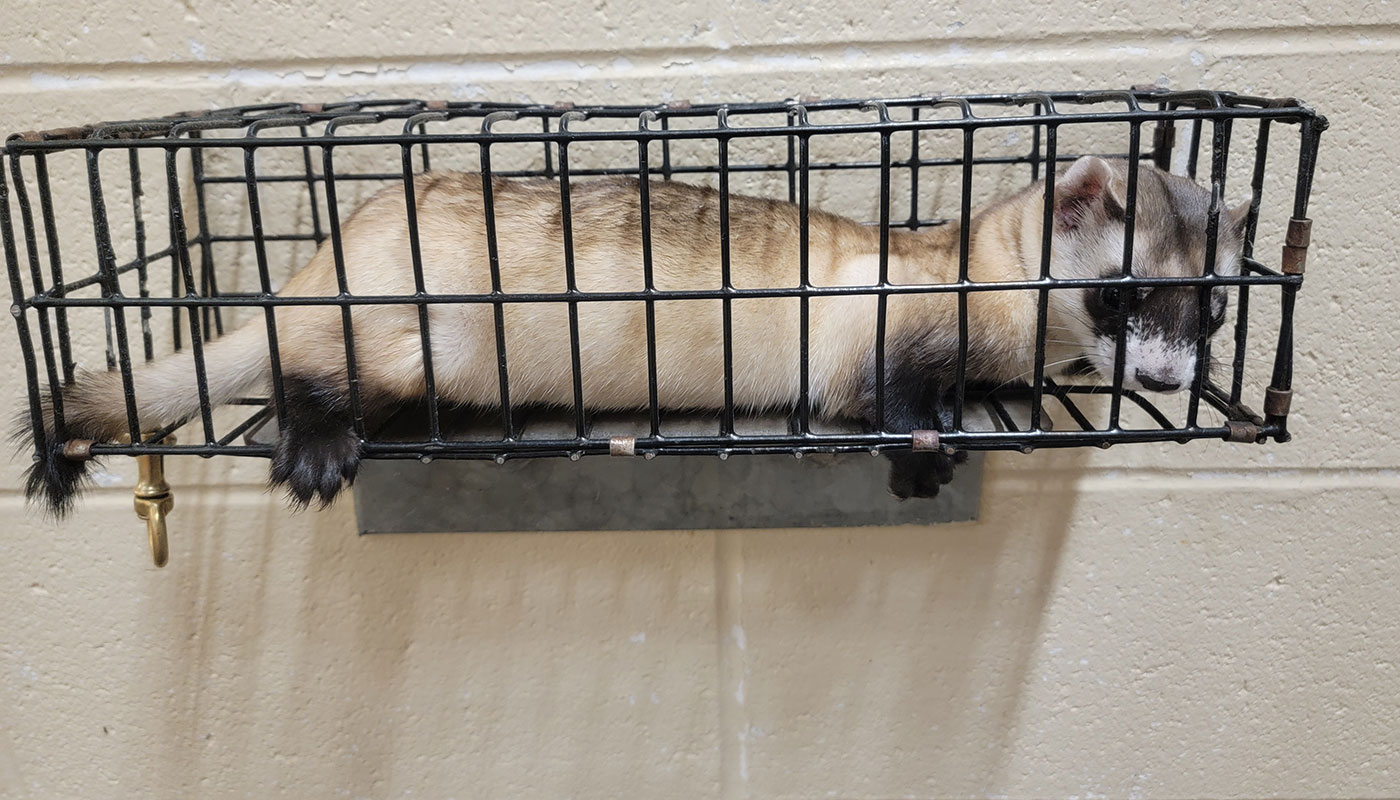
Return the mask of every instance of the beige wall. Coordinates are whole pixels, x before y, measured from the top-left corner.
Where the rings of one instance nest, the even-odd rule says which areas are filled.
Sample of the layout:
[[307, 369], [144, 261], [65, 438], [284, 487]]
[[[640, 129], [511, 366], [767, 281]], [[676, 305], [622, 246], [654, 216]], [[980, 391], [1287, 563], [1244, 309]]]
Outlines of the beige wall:
[[[355, 537], [350, 506], [293, 516], [260, 490], [264, 464], [178, 463], [171, 567], [151, 569], [125, 483], [98, 491], [62, 526], [25, 512], [17, 487], [22, 457], [0, 468], [0, 796], [27, 797], [885, 798], [963, 796], [1394, 796], [1400, 793], [1400, 636], [1395, 521], [1400, 495], [1394, 274], [1399, 147], [1395, 121], [1400, 5], [1392, 3], [1020, 3], [991, 12], [974, 3], [595, 2], [569, 9], [536, 0], [482, 6], [428, 1], [321, 3], [304, 15], [278, 3], [64, 1], [7, 8], [0, 40], [0, 128], [18, 130], [224, 104], [369, 95], [632, 102], [1118, 86], [1145, 82], [1303, 96], [1331, 118], [1317, 179], [1313, 257], [1300, 311], [1294, 444], [1253, 448], [1214, 443], [991, 458], [979, 522], [920, 529]], [[0, 325], [0, 400], [9, 408], [23, 393], [13, 325]]]

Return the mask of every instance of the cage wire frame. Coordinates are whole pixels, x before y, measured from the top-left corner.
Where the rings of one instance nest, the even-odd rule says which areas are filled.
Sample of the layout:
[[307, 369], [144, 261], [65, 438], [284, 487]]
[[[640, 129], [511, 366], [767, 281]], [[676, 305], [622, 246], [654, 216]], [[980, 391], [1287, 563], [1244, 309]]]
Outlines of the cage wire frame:
[[[1293, 362], [1293, 314], [1309, 241], [1308, 204], [1324, 117], [1296, 99], [1140, 87], [1125, 91], [925, 96], [883, 100], [800, 100], [706, 105], [588, 106], [389, 100], [317, 104], [266, 104], [12, 135], [6, 142], [0, 172], [0, 224], [36, 445], [45, 447], [42, 391], [75, 380], [67, 311], [97, 306], [109, 313], [107, 367], [121, 370], [130, 440], [82, 444], [80, 455], [272, 455], [272, 445], [247, 440], [247, 434], [284, 410], [275, 308], [297, 304], [337, 305], [341, 311], [351, 411], [364, 458], [507, 458], [592, 455], [822, 453], [905, 450], [1001, 450], [1215, 439], [1243, 442], [1286, 441]], [[1125, 243], [1121, 276], [1089, 279], [1051, 277], [1050, 253], [1055, 181], [1045, 180], [1045, 221], [1038, 277], [1010, 282], [973, 282], [968, 276], [973, 166], [990, 163], [1024, 165], [1036, 181], [1076, 155], [1057, 152], [1062, 126], [1107, 122], [1129, 126]], [[1195, 363], [1206, 364], [1210, 289], [1233, 286], [1239, 294], [1229, 386], [1219, 385], [1200, 368], [1190, 393], [1185, 422], [1176, 424], [1144, 395], [1123, 388], [1126, 326], [1119, 327], [1111, 386], [1061, 384], [1046, 374], [1047, 305], [1051, 289], [1108, 287], [1195, 286], [1201, 299]], [[414, 199], [413, 149], [418, 148], [424, 172], [431, 169], [431, 145], [477, 146], [483, 177], [544, 177], [559, 183], [567, 289], [561, 292], [503, 292], [490, 179], [482, 180], [491, 292], [480, 294], [431, 294], [425, 291]], [[889, 431], [885, 423], [886, 306], [893, 295], [936, 292], [957, 293], [959, 335], [951, 429], [936, 431]], [[1170, 166], [1179, 125], [1190, 130], [1187, 171], [1195, 178], [1203, 136], [1209, 135], [1211, 201], [1204, 274], [1193, 277], [1146, 277], [1132, 275], [1134, 210], [1140, 162]], [[876, 295], [875, 429], [832, 433], [812, 430], [809, 397], [809, 303], [813, 297]], [[732, 302], [752, 298], [797, 298], [801, 309], [800, 401], [784, 434], [736, 432], [733, 393]], [[364, 304], [416, 305], [424, 363], [427, 435], [416, 441], [381, 441], [368, 430], [361, 406], [351, 308]], [[646, 436], [595, 437], [582, 388], [578, 315], [580, 303], [632, 300], [646, 304], [649, 409]], [[657, 383], [656, 302], [717, 299], [722, 303], [724, 405], [714, 434], [672, 435], [663, 430]], [[443, 430], [432, 364], [430, 306], [480, 302], [494, 309], [502, 436], [495, 439], [456, 439]], [[824, 170], [878, 170], [880, 182], [879, 282], [863, 286], [817, 286], [809, 281], [810, 176]], [[507, 304], [540, 302], [568, 304], [574, 436], [530, 439], [510, 396]], [[632, 175], [639, 179], [644, 288], [638, 291], [580, 291], [574, 274], [570, 181], [600, 175]], [[409, 295], [352, 295], [347, 289], [337, 201], [337, 181], [402, 180], [416, 293]], [[700, 173], [718, 177], [722, 286], [704, 290], [657, 290], [652, 267], [650, 181]], [[789, 200], [800, 207], [800, 282], [794, 287], [738, 288], [730, 281], [729, 204], [731, 174], [755, 170], [786, 174]], [[1037, 291], [1035, 370], [1028, 384], [982, 394], [967, 382], [968, 298], [973, 291]], [[172, 309], [174, 349], [185, 347], [179, 316], [184, 309], [201, 403], [198, 415], [151, 431], [137, 418], [126, 313], [146, 318], [163, 307]], [[266, 244], [281, 237], [263, 231], [259, 188], [271, 182], [305, 183], [314, 230], [303, 238], [332, 244], [339, 295], [280, 298], [272, 293]], [[272, 367], [270, 396], [236, 399], [252, 412], [220, 437], [214, 432], [202, 347], [222, 331], [224, 308], [263, 308]], [[957, 282], [915, 285], [889, 282], [890, 230], [947, 223], [919, 217], [920, 170], [960, 167], [959, 272]], [[84, 151], [98, 264], [94, 273], [65, 276], [46, 158], [69, 149]], [[1272, 124], [1297, 125], [1299, 142], [1292, 208], [1280, 270], [1256, 260], [1253, 248]], [[1232, 123], [1245, 118], [1259, 123], [1241, 274], [1215, 274], [1214, 263]], [[1250, 287], [1279, 287], [1281, 318], [1262, 418], [1242, 402]], [[99, 154], [127, 152], [137, 258], [117, 264]], [[170, 246], [150, 252], [139, 206], [144, 190], [137, 150], [164, 150]], [[252, 236], [216, 236], [210, 229], [205, 191], [216, 183], [242, 183], [246, 189]], [[256, 292], [220, 292], [211, 243], [249, 240], [255, 249], [260, 287]], [[393, 172], [336, 175], [336, 147], [394, 144], [401, 152], [401, 168]], [[600, 140], [637, 144], [636, 167], [571, 168], [569, 145]], [[812, 162], [812, 136], [878, 134], [878, 159]], [[976, 158], [972, 135], [981, 129], [1029, 125], [1033, 144], [1027, 154]], [[743, 137], [783, 137], [788, 151], [780, 163], [728, 164], [729, 144]], [[541, 169], [492, 170], [493, 145], [540, 144], [545, 158]], [[265, 148], [295, 148], [302, 154], [303, 174], [258, 175], [254, 156]], [[920, 133], [929, 131], [961, 132], [962, 155], [937, 159], [920, 154]], [[691, 139], [714, 142], [714, 165], [673, 164], [671, 145]], [[244, 175], [206, 175], [204, 153], [215, 147], [243, 152]], [[176, 155], [190, 151], [197, 235], [190, 235]], [[895, 220], [891, 203], [891, 173], [907, 169], [910, 179], [909, 216]], [[962, 423], [968, 402], [981, 402], [1001, 423], [999, 430], [968, 430]], [[1107, 426], [1096, 428], [1074, 398], [1104, 394], [1111, 398]], [[1159, 429], [1126, 429], [1119, 424], [1125, 398], [1150, 416]], [[1055, 431], [1042, 424], [1048, 395], [1078, 427]], [[170, 297], [150, 292], [150, 268], [168, 260], [172, 279]], [[635, 120], [635, 128], [585, 131], [572, 126], [585, 119]], [[464, 118], [481, 121], [477, 132], [431, 132], [429, 124]], [[861, 122], [817, 123], [809, 117], [825, 110], [861, 113]], [[403, 120], [397, 134], [346, 132], [351, 126]], [[783, 115], [786, 125], [732, 125], [743, 115]], [[1006, 403], [1030, 402], [1029, 426], [1017, 427]], [[193, 422], [202, 441], [171, 443], [170, 433]], [[497, 129], [504, 120], [539, 120], [538, 132]], [[1202, 400], [1225, 416], [1222, 425], [1201, 424]], [[891, 139], [903, 133], [911, 140], [907, 157], [894, 158]], [[119, 278], [137, 272], [139, 295], [123, 294]], [[1030, 110], [1007, 116], [977, 115], [981, 106]], [[142, 353], [148, 361], [155, 354], [149, 326], [142, 325]], [[10, 201], [12, 182], [22, 236], [16, 237]], [[63, 430], [61, 396], [53, 405], [54, 430]], [[1142, 149], [1143, 126], [1151, 126], [1152, 148]], [[42, 240], [29, 190], [31, 179], [37, 198]], [[97, 284], [101, 297], [71, 296]], [[661, 146], [660, 164], [650, 163], [653, 144]], [[242, 133], [231, 137], [201, 136], [211, 131]], [[1124, 313], [1131, 291], [1122, 291], [1119, 311]], [[683, 118], [702, 127], [673, 127]], [[322, 201], [330, 224], [321, 226]]]

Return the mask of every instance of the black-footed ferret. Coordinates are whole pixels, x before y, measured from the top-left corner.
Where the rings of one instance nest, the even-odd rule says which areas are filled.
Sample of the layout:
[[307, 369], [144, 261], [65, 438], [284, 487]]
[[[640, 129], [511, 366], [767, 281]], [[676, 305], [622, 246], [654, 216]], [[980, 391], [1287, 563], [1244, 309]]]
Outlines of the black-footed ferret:
[[[271, 466], [271, 484], [284, 485], [299, 505], [330, 501], [355, 474], [361, 454], [348, 403], [345, 350], [339, 307], [296, 305], [276, 309], [286, 409]], [[1197, 288], [1138, 289], [1120, 320], [1118, 288], [1051, 290], [1045, 364], [1087, 359], [1102, 375], [1112, 376], [1116, 333], [1126, 323], [1125, 388], [1170, 392], [1193, 383], [1199, 306]], [[888, 301], [885, 429], [897, 432], [942, 427], [943, 399], [957, 367], [958, 305], [953, 292], [893, 294]], [[1084, 156], [1056, 180], [1051, 276], [1093, 279], [1120, 274], [1123, 249], [1127, 162]], [[481, 178], [474, 174], [427, 173], [414, 177], [422, 269], [426, 292], [463, 294], [491, 292]], [[809, 375], [811, 408], [818, 417], [874, 420], [876, 296], [810, 298]], [[574, 182], [571, 193], [574, 270], [580, 291], [643, 290], [639, 185], [635, 179]], [[492, 182], [502, 291], [509, 293], [565, 290], [560, 190], [553, 180], [500, 180]], [[799, 301], [793, 297], [732, 300], [733, 398], [739, 409], [792, 408], [799, 399]], [[1191, 181], [1145, 165], [1139, 166], [1133, 264], [1135, 276], [1200, 276], [1206, 247], [1210, 192]], [[720, 409], [724, 403], [721, 301], [717, 300], [656, 301], [655, 320], [659, 404], [670, 409]], [[112, 441], [129, 429], [119, 371], [85, 374], [61, 391], [65, 425], [57, 431], [46, 407], [46, 441], [28, 474], [27, 493], [61, 516], [82, 487], [88, 463], [63, 456], [65, 440]], [[644, 302], [579, 302], [578, 313], [583, 403], [593, 410], [643, 409], [649, 405]], [[719, 193], [674, 181], [650, 183], [652, 259], [657, 290], [714, 289], [720, 287]], [[368, 411], [419, 398], [425, 389], [417, 306], [353, 305], [353, 327], [361, 402]], [[567, 303], [506, 304], [504, 316], [511, 403], [573, 405]], [[491, 304], [433, 304], [429, 311], [436, 389], [444, 402], [489, 407], [499, 404], [497, 349]], [[381, 190], [343, 224], [341, 239], [350, 294], [413, 296], [415, 289], [402, 186]], [[731, 194], [729, 200], [731, 276], [736, 288], [799, 285], [799, 210], [792, 204]], [[1034, 367], [1037, 291], [977, 291], [968, 295], [968, 381], [1005, 381], [1028, 375]], [[1036, 279], [1040, 273], [1044, 186], [1039, 183], [981, 210], [971, 221], [969, 278], [982, 282]], [[809, 215], [809, 276], [815, 286], [852, 286], [878, 283], [879, 230], [815, 209]], [[270, 379], [268, 344], [261, 316], [204, 348], [210, 403], [221, 403]], [[140, 426], [172, 423], [200, 410], [193, 358], [187, 350], [132, 370]], [[890, 282], [931, 284], [957, 281], [960, 244], [957, 224], [919, 233], [890, 231], [888, 266]], [[932, 496], [951, 476], [953, 459], [940, 453], [892, 454], [891, 489], [897, 496]], [[280, 296], [338, 295], [333, 250], [328, 242], [282, 289]], [[1215, 272], [1238, 275], [1247, 202], [1221, 211]], [[1212, 296], [1211, 333], [1224, 320], [1224, 289]]]

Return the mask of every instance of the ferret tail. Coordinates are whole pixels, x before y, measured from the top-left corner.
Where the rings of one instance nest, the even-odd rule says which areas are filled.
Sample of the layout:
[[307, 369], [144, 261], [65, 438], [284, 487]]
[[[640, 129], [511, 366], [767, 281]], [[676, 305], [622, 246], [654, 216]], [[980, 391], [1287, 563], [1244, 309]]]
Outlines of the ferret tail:
[[[88, 482], [89, 460], [65, 457], [65, 444], [71, 440], [111, 441], [128, 432], [127, 404], [120, 370], [82, 374], [60, 391], [57, 404], [52, 388], [42, 399], [43, 441], [37, 441], [28, 407], [18, 417], [16, 439], [33, 450], [36, 459], [27, 472], [25, 492], [28, 499], [42, 505], [57, 518], [67, 514]], [[200, 398], [193, 355], [188, 348], [181, 352], [132, 368], [132, 377], [138, 422], [143, 430], [166, 425], [199, 413]], [[260, 320], [204, 344], [203, 353], [210, 406], [222, 404], [265, 378], [268, 371], [267, 341]], [[61, 403], [62, 425], [55, 425], [55, 405]]]

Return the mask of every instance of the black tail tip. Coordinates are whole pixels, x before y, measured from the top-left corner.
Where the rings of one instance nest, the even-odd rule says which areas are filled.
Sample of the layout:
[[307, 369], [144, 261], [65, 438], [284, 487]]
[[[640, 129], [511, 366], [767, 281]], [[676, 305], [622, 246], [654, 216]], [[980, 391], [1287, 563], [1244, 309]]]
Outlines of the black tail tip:
[[84, 490], [90, 481], [87, 460], [76, 460], [66, 457], [63, 452], [63, 442], [54, 437], [37, 450], [38, 456], [26, 473], [25, 495], [29, 501], [40, 505], [55, 518], [60, 519], [66, 516], [73, 510], [77, 496]]

